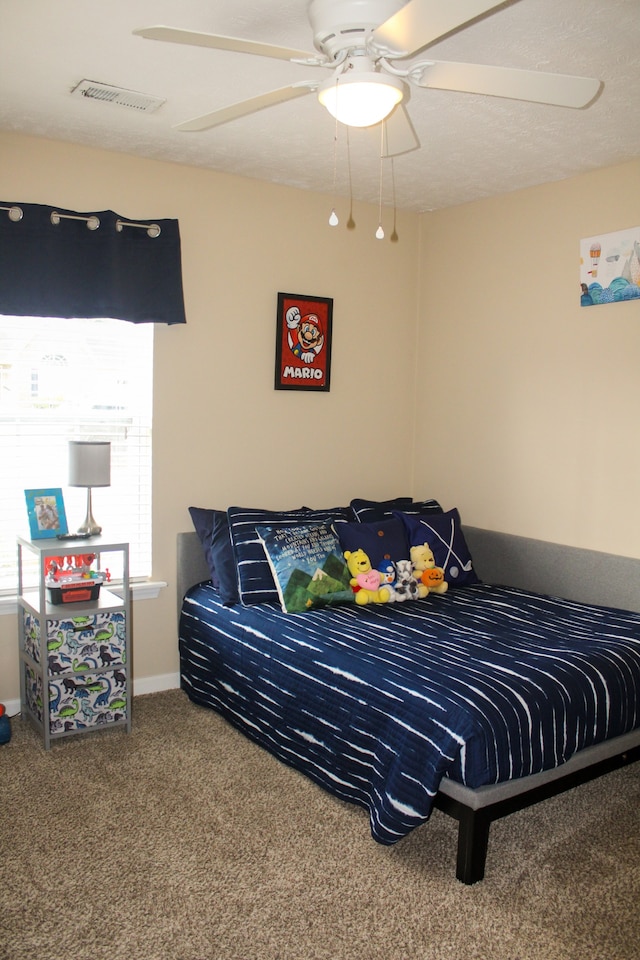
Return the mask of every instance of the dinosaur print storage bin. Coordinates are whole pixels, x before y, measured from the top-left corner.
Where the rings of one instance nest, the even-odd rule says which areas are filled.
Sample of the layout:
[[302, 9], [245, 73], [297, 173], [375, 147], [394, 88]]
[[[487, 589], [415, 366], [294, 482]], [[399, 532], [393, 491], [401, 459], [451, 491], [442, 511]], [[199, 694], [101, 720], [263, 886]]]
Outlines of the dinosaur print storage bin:
[[23, 610], [25, 653], [38, 665], [45, 656], [47, 665], [47, 680], [43, 682], [37, 669], [25, 661], [25, 695], [29, 710], [42, 723], [47, 714], [46, 701], [48, 697], [49, 730], [51, 734], [79, 732], [87, 728], [127, 719], [126, 632], [126, 616], [124, 611], [105, 612], [88, 615], [46, 620], [46, 652], [42, 648], [40, 619], [29, 611]]
[[124, 671], [115, 670], [108, 673], [75, 675], [49, 680], [49, 713], [50, 733], [55, 733], [80, 731], [89, 727], [111, 723], [125, 718], [127, 709], [126, 678]]
[[[88, 728], [111, 723], [127, 717], [127, 681], [125, 671], [116, 669], [107, 673], [70, 675], [48, 680], [49, 729], [52, 734], [78, 732]], [[37, 671], [25, 662], [25, 693], [29, 710], [42, 722], [44, 713], [44, 698], [42, 681]]]
[[[58, 675], [62, 673], [94, 670], [124, 663], [126, 656], [126, 621], [124, 612], [107, 612], [90, 615], [47, 620], [47, 644], [46, 655], [49, 675]], [[41, 663], [43, 654], [40, 632], [40, 619], [24, 609], [24, 640], [25, 650], [36, 663]]]

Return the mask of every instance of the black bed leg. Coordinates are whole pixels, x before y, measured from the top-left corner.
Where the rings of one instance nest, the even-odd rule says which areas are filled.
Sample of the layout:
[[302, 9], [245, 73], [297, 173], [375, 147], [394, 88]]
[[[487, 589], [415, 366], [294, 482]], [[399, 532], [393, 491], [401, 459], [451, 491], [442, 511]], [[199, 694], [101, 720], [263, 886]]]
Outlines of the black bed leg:
[[469, 885], [473, 884], [483, 879], [484, 875], [490, 826], [491, 820], [480, 812], [466, 809], [460, 817], [459, 822], [456, 876], [459, 881]]

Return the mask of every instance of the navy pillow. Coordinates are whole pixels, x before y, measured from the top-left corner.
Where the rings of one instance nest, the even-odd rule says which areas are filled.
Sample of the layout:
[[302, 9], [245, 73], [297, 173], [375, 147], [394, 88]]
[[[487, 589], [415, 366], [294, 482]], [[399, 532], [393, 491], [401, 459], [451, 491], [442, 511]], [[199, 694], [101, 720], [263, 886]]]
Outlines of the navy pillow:
[[201, 541], [213, 584], [219, 592], [224, 605], [229, 606], [239, 602], [236, 571], [236, 565], [231, 542], [226, 511], [190, 507], [189, 511], [196, 531]]
[[407, 507], [398, 508], [400, 511], [409, 515], [423, 515], [442, 514], [443, 510], [440, 504], [437, 500], [431, 498], [423, 501], [414, 501]]
[[350, 505], [356, 520], [361, 523], [373, 522], [392, 517], [393, 515], [392, 510], [403, 511], [409, 507], [413, 502], [411, 497], [400, 497], [383, 501], [378, 501], [359, 498], [354, 498]]
[[213, 521], [214, 511], [209, 509], [199, 508], [192, 506], [188, 508], [196, 532], [200, 540], [213, 585], [218, 588], [219, 583], [213, 559], [212, 550]]
[[279, 596], [264, 546], [256, 529], [258, 525], [269, 526], [275, 530], [284, 526], [326, 522], [331, 525], [335, 520], [347, 519], [349, 515], [348, 508], [341, 507], [324, 510], [310, 510], [303, 508], [287, 511], [273, 511], [256, 508], [248, 508], [233, 506], [228, 509], [227, 514], [236, 567], [238, 591], [241, 602], [245, 605], [257, 604], [267, 602], [279, 602]]
[[433, 498], [421, 501], [414, 501], [409, 497], [398, 497], [393, 499], [382, 501], [376, 501], [356, 498], [351, 501], [351, 508], [357, 521], [362, 522], [373, 522], [392, 517], [395, 511], [405, 512], [409, 514], [423, 514], [442, 513], [442, 508], [439, 502]]
[[333, 525], [339, 539], [343, 552], [348, 551], [353, 552], [361, 548], [368, 555], [372, 568], [378, 569], [385, 559], [396, 561], [409, 559], [410, 555], [409, 546], [404, 526], [401, 519], [394, 517], [370, 523], [346, 523], [338, 522]]
[[410, 546], [418, 546], [427, 542], [433, 553], [436, 565], [444, 570], [445, 579], [451, 588], [480, 582], [473, 567], [473, 562], [461, 528], [459, 512], [455, 508], [445, 513], [419, 516], [412, 516], [405, 513], [395, 514], [404, 524], [408, 540]]

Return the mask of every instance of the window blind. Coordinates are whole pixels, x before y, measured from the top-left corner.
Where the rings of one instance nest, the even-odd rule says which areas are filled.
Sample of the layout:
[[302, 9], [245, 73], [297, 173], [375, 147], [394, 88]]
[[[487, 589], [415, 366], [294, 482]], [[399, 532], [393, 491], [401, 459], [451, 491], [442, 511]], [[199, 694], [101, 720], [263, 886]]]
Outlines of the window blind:
[[69, 531], [75, 530], [83, 522], [86, 510], [86, 489], [68, 487], [68, 440], [109, 440], [111, 444], [111, 486], [93, 490], [93, 513], [109, 540], [116, 536], [130, 543], [130, 576], [139, 578], [151, 575], [151, 476], [153, 372], [153, 324], [135, 324], [113, 319], [62, 319], [0, 316], [0, 592], [16, 592], [16, 537], [18, 533], [29, 535], [24, 489], [62, 487]]

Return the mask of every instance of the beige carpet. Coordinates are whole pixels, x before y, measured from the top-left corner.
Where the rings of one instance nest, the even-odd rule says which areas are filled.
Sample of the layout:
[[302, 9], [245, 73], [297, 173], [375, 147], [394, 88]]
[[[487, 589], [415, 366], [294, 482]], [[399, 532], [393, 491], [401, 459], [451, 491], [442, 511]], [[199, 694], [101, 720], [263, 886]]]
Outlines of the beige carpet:
[[440, 813], [392, 849], [371, 840], [366, 812], [336, 800], [241, 736], [213, 712], [193, 706], [179, 690], [136, 698], [132, 734], [115, 730], [58, 741], [47, 754], [30, 726], [14, 720], [12, 742], [0, 748], [0, 957], [5, 960], [350, 960], [639, 960], [640, 954], [640, 763], [493, 824], [485, 881], [468, 888], [455, 880], [456, 824]]

